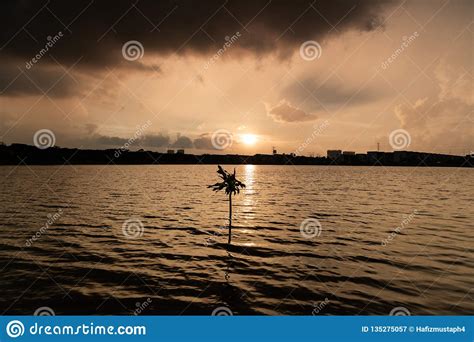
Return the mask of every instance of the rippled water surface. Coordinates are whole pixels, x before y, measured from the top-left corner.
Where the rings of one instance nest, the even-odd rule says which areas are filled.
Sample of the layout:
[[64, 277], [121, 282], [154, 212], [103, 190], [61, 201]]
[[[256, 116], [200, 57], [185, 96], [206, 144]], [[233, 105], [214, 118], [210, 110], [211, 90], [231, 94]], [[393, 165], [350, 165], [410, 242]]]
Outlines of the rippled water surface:
[[[226, 251], [228, 203], [224, 193], [215, 193], [205, 187], [217, 181], [216, 166], [76, 166], [0, 167], [0, 272], [0, 309], [3, 314], [31, 314], [39, 307], [48, 306], [58, 314], [129, 314], [137, 310], [142, 314], [210, 314], [217, 307], [228, 307], [235, 314], [303, 315], [320, 314], [388, 314], [394, 307], [405, 307], [412, 315], [435, 314], [472, 314], [474, 310], [472, 295], [474, 234], [472, 197], [474, 193], [474, 174], [472, 169], [297, 166], [237, 166], [237, 174], [248, 187], [234, 199], [233, 247]], [[300, 224], [307, 218], [316, 219], [322, 224], [320, 232], [312, 225], [302, 234]], [[144, 226], [128, 226], [124, 236], [123, 223], [132, 218]]]

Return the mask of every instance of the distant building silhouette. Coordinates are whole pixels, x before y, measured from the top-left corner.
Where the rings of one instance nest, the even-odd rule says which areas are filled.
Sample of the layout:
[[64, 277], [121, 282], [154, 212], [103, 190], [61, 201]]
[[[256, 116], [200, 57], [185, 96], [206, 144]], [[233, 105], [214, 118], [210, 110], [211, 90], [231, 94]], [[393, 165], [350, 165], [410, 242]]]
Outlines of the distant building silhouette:
[[336, 160], [340, 158], [342, 153], [342, 150], [328, 150], [327, 153], [327, 158], [332, 160]]

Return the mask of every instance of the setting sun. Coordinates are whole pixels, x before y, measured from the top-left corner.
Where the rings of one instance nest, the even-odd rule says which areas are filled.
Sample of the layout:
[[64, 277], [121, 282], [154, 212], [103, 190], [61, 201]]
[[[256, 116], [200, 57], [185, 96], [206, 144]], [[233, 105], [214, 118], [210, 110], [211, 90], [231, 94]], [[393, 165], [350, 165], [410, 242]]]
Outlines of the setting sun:
[[258, 140], [256, 135], [252, 134], [243, 134], [241, 137], [242, 142], [247, 145], [254, 145], [257, 141]]

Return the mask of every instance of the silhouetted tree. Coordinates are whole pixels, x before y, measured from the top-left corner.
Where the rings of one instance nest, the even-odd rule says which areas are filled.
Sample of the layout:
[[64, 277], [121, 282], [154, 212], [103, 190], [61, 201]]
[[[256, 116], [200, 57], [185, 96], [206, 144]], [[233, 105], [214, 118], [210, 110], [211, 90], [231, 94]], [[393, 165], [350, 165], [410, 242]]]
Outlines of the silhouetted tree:
[[231, 242], [232, 214], [232, 195], [239, 193], [241, 188], [245, 188], [245, 184], [236, 179], [236, 174], [235, 167], [233, 174], [231, 174], [225, 170], [218, 164], [218, 168], [217, 172], [222, 181], [208, 186], [208, 188], [212, 188], [216, 192], [224, 189], [226, 194], [229, 196], [229, 229], [228, 244], [232, 243]]

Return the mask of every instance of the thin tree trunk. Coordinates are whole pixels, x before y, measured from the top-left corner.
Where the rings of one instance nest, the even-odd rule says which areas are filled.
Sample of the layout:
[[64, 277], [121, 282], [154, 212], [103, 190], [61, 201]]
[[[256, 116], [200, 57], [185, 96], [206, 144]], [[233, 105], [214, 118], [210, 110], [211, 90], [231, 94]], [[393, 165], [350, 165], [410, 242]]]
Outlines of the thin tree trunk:
[[231, 238], [232, 220], [232, 194], [229, 194], [229, 230], [228, 243], [230, 246], [231, 242]]

